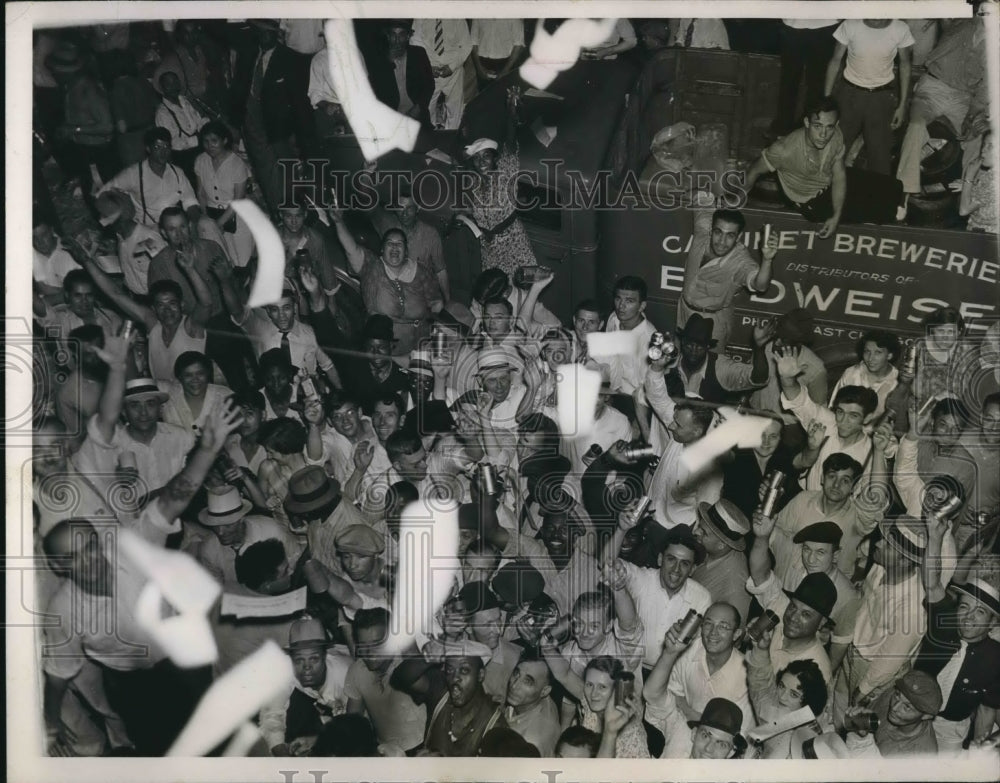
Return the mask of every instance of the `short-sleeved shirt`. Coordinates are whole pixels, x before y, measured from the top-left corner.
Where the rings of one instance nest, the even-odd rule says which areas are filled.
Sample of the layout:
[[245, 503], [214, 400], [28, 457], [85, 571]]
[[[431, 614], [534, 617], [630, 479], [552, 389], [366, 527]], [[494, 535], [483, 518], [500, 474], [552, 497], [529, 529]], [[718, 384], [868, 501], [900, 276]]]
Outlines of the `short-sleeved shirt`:
[[845, 152], [843, 135], [839, 127], [834, 130], [832, 138], [823, 149], [816, 149], [807, 141], [805, 128], [800, 128], [779, 139], [762, 152], [762, 158], [770, 171], [776, 172], [783, 190], [793, 202], [801, 204], [809, 201], [831, 185], [835, 165], [843, 162]]
[[474, 47], [478, 47], [478, 56], [489, 59], [499, 59], [508, 57], [516, 46], [524, 46], [524, 23], [522, 19], [473, 19], [470, 24], [470, 33]]
[[394, 345], [394, 355], [405, 355], [415, 348], [419, 337], [429, 336], [429, 319], [432, 313], [432, 305], [442, 301], [441, 290], [433, 271], [427, 266], [414, 262], [416, 268], [410, 277], [404, 269], [401, 277], [391, 278], [383, 261], [371, 251], [366, 251], [364, 265], [360, 275], [363, 300], [368, 312], [386, 315], [394, 320], [394, 335], [397, 341]]
[[156, 423], [156, 432], [148, 444], [135, 440], [124, 425], [116, 425], [110, 442], [101, 439], [94, 416], [88, 424], [88, 437], [78, 453], [81, 470], [107, 474], [114, 473], [119, 456], [123, 453], [130, 452], [135, 455], [139, 478], [146, 483], [149, 492], [164, 486], [183, 469], [187, 455], [196, 442], [193, 431], [162, 422]]
[[[185, 273], [178, 266], [176, 260], [176, 250], [172, 247], [166, 246], [154, 257], [149, 267], [147, 279], [150, 286], [160, 280], [169, 279], [177, 283], [182, 291], [182, 308], [185, 313], [191, 313], [198, 301]], [[211, 270], [212, 258], [219, 257], [228, 267], [232, 266], [222, 248], [215, 242], [198, 238], [192, 238], [192, 250], [194, 257], [194, 266], [205, 283], [211, 297], [211, 314], [215, 315], [223, 312], [224, 307], [220, 288]]]
[[390, 673], [403, 661], [396, 661], [383, 676], [370, 671], [362, 660], [355, 660], [348, 671], [344, 686], [344, 696], [350, 700], [361, 700], [376, 732], [380, 744], [393, 745], [408, 751], [423, 742], [427, 713], [424, 705], [418, 705], [405, 693], [389, 686]]
[[833, 34], [834, 39], [847, 47], [847, 60], [844, 71], [844, 79], [854, 85], [868, 89], [879, 87], [891, 83], [894, 79], [893, 63], [899, 49], [913, 46], [915, 42], [909, 27], [904, 21], [893, 20], [884, 28], [869, 27], [863, 19], [848, 19], [843, 21]]
[[128, 237], [119, 237], [118, 255], [124, 278], [125, 286], [133, 293], [143, 295], [148, 294], [148, 275], [151, 262], [167, 245], [159, 232], [139, 222]]
[[160, 215], [165, 208], [180, 203], [185, 210], [198, 205], [191, 183], [181, 169], [172, 164], [167, 164], [162, 177], [153, 172], [147, 161], [143, 160], [124, 169], [102, 187], [100, 193], [113, 188], [125, 191], [133, 201], [137, 220], [152, 228], [157, 228]]
[[695, 217], [693, 237], [686, 261], [683, 292], [683, 297], [690, 306], [710, 311], [716, 311], [728, 308], [736, 294], [742, 288], [753, 290], [752, 282], [759, 271], [759, 265], [742, 242], [738, 241], [727, 254], [705, 261], [711, 249], [712, 211], [702, 209]]
[[700, 715], [711, 698], [725, 698], [740, 707], [743, 715], [743, 730], [753, 727], [754, 723], [748, 688], [746, 663], [736, 649], [732, 650], [728, 660], [713, 674], [709, 670], [704, 646], [699, 635], [678, 658], [671, 672], [667, 686], [676, 696], [683, 697], [692, 710]]
[[68, 272], [81, 267], [63, 247], [61, 241], [57, 238], [56, 246], [50, 254], [46, 255], [37, 250], [33, 250], [34, 255], [33, 262], [33, 279], [38, 282], [54, 288], [62, 287], [63, 281]]

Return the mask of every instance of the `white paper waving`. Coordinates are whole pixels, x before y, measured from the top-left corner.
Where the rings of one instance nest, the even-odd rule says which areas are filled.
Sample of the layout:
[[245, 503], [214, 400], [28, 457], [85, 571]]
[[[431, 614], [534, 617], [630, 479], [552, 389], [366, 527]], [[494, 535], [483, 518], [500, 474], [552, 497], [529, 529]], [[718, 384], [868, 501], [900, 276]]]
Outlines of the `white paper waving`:
[[270, 639], [255, 652], [242, 660], [213, 684], [200, 701], [194, 713], [168, 752], [168, 756], [190, 757], [203, 755], [215, 747], [259, 712], [262, 707], [290, 689], [295, 681], [290, 658]]
[[459, 542], [458, 505], [453, 499], [444, 500], [428, 497], [409, 504], [404, 510], [401, 519], [399, 538], [399, 567], [392, 611], [392, 619], [384, 650], [388, 655], [398, 655], [407, 649], [415, 639], [428, 637], [434, 634], [434, 616], [449, 594], [459, 566], [458, 555]]
[[575, 363], [558, 366], [556, 387], [558, 423], [563, 436], [569, 438], [586, 437], [592, 432], [594, 424], [594, 415], [601, 384], [601, 374]]
[[[221, 591], [221, 587], [206, 570], [187, 554], [170, 550], [151, 544], [132, 531], [123, 528], [120, 537], [122, 552], [150, 579], [137, 598], [136, 618], [140, 625], [175, 663], [182, 668], [191, 668], [210, 664], [217, 659], [218, 653], [207, 614]], [[177, 614], [163, 618], [163, 601], [170, 604]]]
[[369, 83], [350, 19], [330, 19], [325, 22], [324, 31], [329, 58], [330, 76], [348, 121], [366, 159], [370, 161], [394, 149], [412, 151], [420, 129], [419, 122], [394, 111], [376, 98]]
[[687, 447], [681, 457], [681, 464], [694, 475], [715, 459], [732, 448], [752, 448], [760, 445], [764, 431], [772, 420], [768, 418], [740, 414], [734, 409], [728, 409], [732, 413], [722, 424], [710, 431], [704, 437]]
[[307, 596], [307, 590], [304, 586], [291, 592], [275, 596], [252, 596], [224, 593], [222, 599], [220, 613], [225, 616], [233, 616], [237, 618], [254, 617], [283, 617], [305, 609]]
[[544, 19], [539, 19], [536, 25], [535, 35], [530, 48], [530, 56], [519, 69], [522, 78], [536, 88], [545, 90], [560, 72], [569, 69], [577, 62], [582, 49], [598, 46], [609, 38], [616, 24], [616, 19], [595, 20], [578, 18], [565, 21], [552, 35], [544, 30]]
[[796, 710], [785, 714], [774, 724], [763, 724], [747, 731], [745, 736], [752, 741], [763, 742], [773, 737], [804, 725], [816, 720], [816, 716], [808, 706], [804, 706]]
[[258, 257], [257, 271], [247, 303], [247, 307], [257, 307], [279, 303], [283, 287], [285, 263], [285, 252], [280, 236], [271, 222], [255, 203], [249, 200], [236, 200], [231, 203], [231, 207], [246, 223], [251, 233], [257, 249]]
[[620, 330], [608, 332], [591, 332], [586, 335], [588, 354], [592, 356], [600, 356], [623, 355], [630, 356], [636, 353], [638, 337], [637, 333], [631, 330]]

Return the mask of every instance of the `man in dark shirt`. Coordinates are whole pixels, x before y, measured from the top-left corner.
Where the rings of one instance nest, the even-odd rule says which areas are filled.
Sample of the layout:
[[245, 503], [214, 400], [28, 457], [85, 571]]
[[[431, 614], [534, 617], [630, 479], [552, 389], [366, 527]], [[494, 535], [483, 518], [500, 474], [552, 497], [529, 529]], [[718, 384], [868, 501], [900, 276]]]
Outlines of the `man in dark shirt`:
[[485, 676], [485, 663], [492, 653], [487, 646], [478, 642], [469, 641], [464, 643], [462, 652], [448, 655], [444, 662], [444, 670], [449, 692], [438, 704], [430, 720], [425, 744], [427, 749], [445, 756], [475, 756], [484, 735], [493, 727], [506, 725], [502, 712], [502, 705], [495, 702], [484, 691], [482, 683]]
[[410, 377], [391, 358], [393, 345], [396, 341], [393, 335], [393, 323], [389, 317], [379, 314], [373, 314], [368, 318], [362, 335], [363, 345], [362, 350], [369, 354], [376, 355], [383, 358], [357, 359], [351, 363], [350, 371], [342, 378], [345, 385], [353, 395], [362, 401], [363, 411], [370, 416], [376, 401], [394, 395], [399, 395], [405, 398], [410, 389]]
[[414, 30], [410, 19], [393, 19], [387, 21], [383, 31], [384, 39], [375, 47], [364, 47], [363, 53], [370, 83], [377, 98], [390, 107], [418, 120], [424, 125], [429, 127], [430, 121], [429, 105], [434, 89], [434, 77], [426, 50], [422, 47], [409, 45]]
[[928, 629], [918, 650], [915, 667], [936, 677], [943, 696], [943, 708], [933, 723], [940, 755], [955, 755], [960, 753], [970, 730], [973, 742], [980, 740], [990, 734], [995, 727], [1000, 700], [1000, 643], [988, 636], [1000, 623], [1000, 597], [995, 580], [980, 577], [972, 578], [962, 584], [951, 583], [948, 590], [941, 584], [940, 563], [941, 544], [949, 523], [933, 515], [927, 515], [928, 537], [925, 566]]

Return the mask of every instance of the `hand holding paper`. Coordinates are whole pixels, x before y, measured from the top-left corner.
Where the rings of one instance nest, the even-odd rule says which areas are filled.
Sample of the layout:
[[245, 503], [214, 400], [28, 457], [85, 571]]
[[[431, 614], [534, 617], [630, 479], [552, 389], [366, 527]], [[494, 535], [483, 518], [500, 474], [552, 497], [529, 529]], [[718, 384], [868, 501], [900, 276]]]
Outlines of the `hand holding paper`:
[[572, 67], [578, 61], [582, 49], [596, 46], [607, 40], [611, 35], [616, 23], [616, 18], [598, 20], [577, 18], [567, 20], [551, 35], [544, 30], [544, 19], [539, 19], [536, 25], [535, 35], [530, 48], [530, 55], [526, 62], [520, 66], [520, 74], [522, 78], [536, 88], [543, 90], [549, 86], [559, 73]]

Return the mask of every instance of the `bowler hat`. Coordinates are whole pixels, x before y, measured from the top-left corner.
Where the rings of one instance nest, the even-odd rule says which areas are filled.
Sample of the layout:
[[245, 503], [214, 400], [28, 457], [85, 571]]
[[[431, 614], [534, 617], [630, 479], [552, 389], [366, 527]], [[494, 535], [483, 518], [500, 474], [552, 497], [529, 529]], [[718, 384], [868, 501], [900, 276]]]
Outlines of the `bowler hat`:
[[324, 469], [316, 464], [300, 469], [290, 477], [288, 483], [288, 493], [283, 504], [287, 513], [298, 515], [303, 515], [321, 509], [340, 497], [340, 487], [338, 482], [327, 475]]
[[363, 331], [363, 340], [376, 339], [391, 342], [395, 341], [393, 330], [393, 322], [389, 317], [382, 314], [372, 314], [366, 321]]
[[708, 319], [697, 313], [693, 313], [689, 318], [687, 322], [683, 328], [679, 327], [676, 330], [677, 334], [683, 341], [687, 341], [706, 346], [710, 348], [716, 346], [718, 341], [712, 338], [714, 323], [712, 319]]
[[501, 602], [485, 582], [480, 581], [466, 583], [459, 592], [457, 597], [467, 614], [473, 614], [483, 611], [500, 608]]
[[701, 502], [698, 507], [697, 512], [698, 519], [703, 523], [725, 543], [732, 549], [739, 551], [744, 551], [746, 546], [745, 536], [750, 532], [751, 527], [745, 515], [735, 504], [724, 498], [717, 501], [714, 505], [706, 502]]
[[704, 726], [717, 729], [734, 736], [739, 736], [743, 721], [743, 714], [741, 708], [734, 703], [727, 699], [717, 697], [709, 700], [702, 712], [700, 718], [695, 721], [688, 721], [689, 727]]
[[545, 580], [540, 572], [528, 563], [514, 561], [506, 564], [498, 570], [491, 581], [491, 586], [496, 595], [506, 604], [520, 606], [531, 602], [545, 590]]
[[837, 589], [827, 573], [812, 573], [805, 576], [794, 591], [782, 590], [790, 599], [797, 600], [818, 612], [831, 622], [830, 617], [837, 600]]

